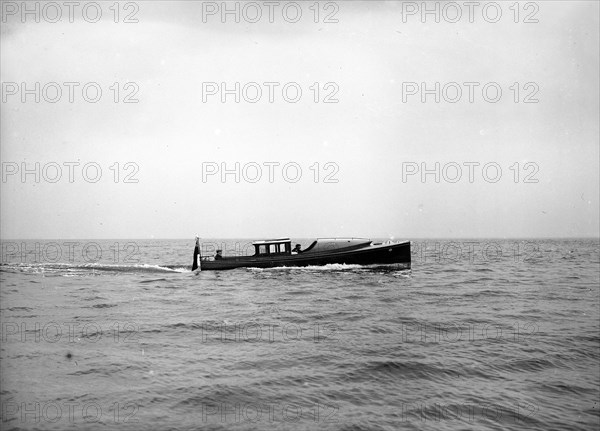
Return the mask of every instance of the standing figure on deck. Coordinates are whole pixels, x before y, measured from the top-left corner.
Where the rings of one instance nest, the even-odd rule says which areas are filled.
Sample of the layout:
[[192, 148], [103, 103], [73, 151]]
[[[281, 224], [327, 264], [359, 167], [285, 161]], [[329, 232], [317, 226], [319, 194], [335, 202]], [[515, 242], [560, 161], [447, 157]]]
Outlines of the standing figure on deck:
[[293, 250], [292, 249], [292, 253], [296, 253], [297, 254], [302, 253], [301, 246], [300, 244], [296, 244]]
[[199, 237], [197, 236], [196, 235], [195, 242], [195, 246], [193, 258], [192, 271], [196, 271], [194, 270], [199, 269], [201, 270], [201, 258], [202, 260], [200, 249]]
[[216, 254], [214, 258], [215, 260], [219, 260], [223, 258], [222, 255], [222, 250], [216, 250]]

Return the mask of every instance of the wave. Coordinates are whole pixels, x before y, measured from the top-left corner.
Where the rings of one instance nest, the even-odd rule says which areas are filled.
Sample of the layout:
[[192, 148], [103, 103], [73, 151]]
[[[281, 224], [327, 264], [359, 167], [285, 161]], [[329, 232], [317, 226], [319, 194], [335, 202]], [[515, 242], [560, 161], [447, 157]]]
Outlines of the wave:
[[269, 268], [261, 268], [253, 267], [241, 268], [252, 272], [291, 271], [311, 272], [318, 271], [324, 271], [328, 272], [337, 271], [370, 271], [377, 270], [410, 272], [410, 269], [398, 264], [377, 264], [369, 265], [347, 264], [328, 264], [324, 265], [312, 265], [299, 267], [293, 266], [290, 267], [286, 266], [281, 266]]
[[17, 264], [0, 264], [1, 271], [8, 271], [39, 274], [71, 276], [76, 275], [96, 275], [96, 273], [176, 273], [186, 273], [191, 272], [190, 268], [179, 265], [127, 264], [86, 263], [84, 264], [60, 263], [43, 263], [39, 264], [29, 263], [21, 263]]
[[[103, 273], [191, 273], [191, 267], [177, 265], [131, 264], [87, 263], [82, 264], [70, 263], [2, 263], [0, 267], [0, 271], [28, 273], [47, 275], [75, 276], [96, 275]], [[254, 272], [292, 271], [309, 272], [333, 272], [340, 271], [363, 272], [378, 271], [393, 272], [410, 275], [410, 269], [398, 264], [381, 264], [369, 265], [347, 264], [329, 264], [325, 265], [316, 265], [301, 267], [288, 267], [284, 266], [269, 268], [248, 267], [239, 269]]]
[[447, 367], [416, 361], [406, 361], [382, 360], [380, 361], [371, 361], [366, 363], [357, 371], [349, 373], [351, 379], [359, 380], [399, 378], [406, 379], [423, 379], [428, 380], [450, 378], [456, 378], [460, 376], [458, 370], [454, 367]]

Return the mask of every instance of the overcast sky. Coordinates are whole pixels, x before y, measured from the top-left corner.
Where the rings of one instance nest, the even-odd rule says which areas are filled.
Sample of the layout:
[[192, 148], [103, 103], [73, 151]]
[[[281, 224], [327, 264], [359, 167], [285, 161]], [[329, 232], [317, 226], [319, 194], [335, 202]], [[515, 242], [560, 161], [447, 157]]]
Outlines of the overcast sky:
[[[269, 7], [258, 1], [262, 16], [254, 23], [257, 9], [240, 7], [239, 24], [234, 15], [220, 16], [220, 3], [166, 2], [121, 3], [117, 24], [111, 2], [102, 2], [102, 17], [94, 23], [95, 10], [75, 8], [72, 23], [66, 6], [55, 24], [56, 10], [40, 7], [39, 24], [34, 14], [21, 16], [21, 2], [3, 2], [1, 53], [2, 95], [0, 133], [2, 163], [1, 238], [192, 238], [197, 232], [201, 237], [350, 236], [410, 238], [570, 237], [599, 236], [599, 5], [597, 1], [520, 3], [517, 17], [511, 2], [501, 3], [501, 17], [496, 21], [494, 8], [474, 9], [471, 23], [466, 6], [455, 20], [457, 9], [439, 2], [440, 22], [432, 15], [423, 16], [408, 2], [321, 2], [317, 18], [312, 1], [298, 5], [303, 15], [294, 23], [297, 8], [281, 1], [269, 19]], [[240, 82], [239, 104], [232, 93], [222, 102], [219, 88], [223, 82], [230, 91]], [[439, 104], [431, 93], [423, 101], [419, 86], [424, 82], [431, 91], [440, 82]], [[23, 83], [31, 90], [40, 82], [39, 104], [32, 93], [23, 95]], [[240, 164], [239, 183], [232, 172], [221, 179], [222, 164], [232, 171]], [[95, 104], [82, 98], [84, 84], [90, 101], [100, 87], [102, 98]], [[33, 173], [21, 177], [23, 166], [32, 170], [40, 162], [39, 183]], [[433, 170], [440, 165], [439, 183], [433, 173], [421, 177], [421, 167]], [[66, 82], [75, 82], [72, 104]], [[55, 182], [56, 166], [62, 166], [62, 177]], [[98, 166], [103, 171], [97, 182], [92, 182]], [[299, 87], [303, 91], [297, 102], [291, 103]], [[263, 95], [258, 99], [255, 84], [259, 84]], [[273, 103], [269, 101], [269, 84], [273, 90]], [[138, 103], [122, 103], [127, 96]]]

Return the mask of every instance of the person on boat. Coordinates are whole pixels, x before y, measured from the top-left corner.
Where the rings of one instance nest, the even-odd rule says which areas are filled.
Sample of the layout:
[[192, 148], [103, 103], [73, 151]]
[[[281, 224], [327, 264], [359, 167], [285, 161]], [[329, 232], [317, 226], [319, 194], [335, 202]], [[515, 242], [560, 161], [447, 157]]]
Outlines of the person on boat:
[[222, 255], [222, 250], [216, 250], [216, 254], [214, 258], [216, 260], [221, 260], [223, 258]]
[[293, 253], [297, 254], [302, 253], [301, 246], [300, 244], [296, 244], [293, 250], [292, 249], [292, 253]]

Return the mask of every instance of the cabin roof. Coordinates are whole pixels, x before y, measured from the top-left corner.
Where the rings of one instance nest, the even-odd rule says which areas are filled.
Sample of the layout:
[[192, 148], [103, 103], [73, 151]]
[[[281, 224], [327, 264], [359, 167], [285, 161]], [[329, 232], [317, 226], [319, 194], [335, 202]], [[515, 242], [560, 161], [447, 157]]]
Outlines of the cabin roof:
[[272, 244], [284, 243], [291, 242], [291, 239], [289, 238], [280, 238], [278, 239], [263, 240], [257, 241], [255, 241], [251, 244], [255, 245]]

